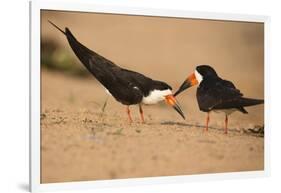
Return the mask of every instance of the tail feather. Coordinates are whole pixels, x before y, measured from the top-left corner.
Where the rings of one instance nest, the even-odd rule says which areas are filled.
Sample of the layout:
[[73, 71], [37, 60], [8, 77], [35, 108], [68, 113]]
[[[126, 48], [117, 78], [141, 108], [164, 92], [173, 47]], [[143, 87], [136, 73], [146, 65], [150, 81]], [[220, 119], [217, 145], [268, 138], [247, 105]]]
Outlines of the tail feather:
[[258, 99], [246, 98], [242, 97], [244, 98], [241, 98], [239, 102], [240, 102], [241, 106], [245, 106], [243, 107], [247, 106], [251, 106], [261, 104], [265, 103], [264, 102], [264, 100], [262, 99]]
[[99, 57], [98, 55], [91, 50], [89, 49], [78, 41], [74, 36], [69, 29], [69, 28], [66, 27], [65, 29], [65, 33], [70, 46], [76, 55], [84, 65], [90, 72], [95, 73], [92, 64], [91, 66], [89, 61], [95, 59]]
[[[60, 28], [55, 24], [52, 21], [48, 20], [49, 23], [52, 24], [52, 25], [66, 36], [69, 43], [72, 49], [76, 55], [87, 68], [91, 68], [90, 67], [88, 63], [92, 56], [98, 58], [109, 61], [108, 60], [91, 50], [79, 42], [72, 33], [67, 26], [66, 28], [65, 26], [65, 31]], [[90, 71], [92, 70], [90, 69], [89, 69]]]
[[238, 107], [237, 109], [241, 112], [245, 114], [248, 114], [247, 110], [243, 107]]
[[242, 98], [237, 98], [225, 101], [222, 102], [214, 106], [213, 109], [226, 109], [235, 108], [242, 112], [243, 113], [247, 113], [247, 112], [243, 107], [251, 106], [265, 103], [263, 99], [255, 99], [240, 97]]
[[94, 70], [92, 66], [89, 63], [90, 59], [91, 61], [91, 56], [96, 54], [94, 52], [86, 47], [78, 41], [67, 27], [65, 29], [65, 31], [64, 31], [55, 24], [49, 20], [48, 21], [48, 22], [65, 35], [72, 49], [76, 55], [88, 70], [94, 75], [96, 75]]
[[52, 22], [49, 20], [47, 21], [54, 26], [54, 27], [60, 31], [65, 35], [66, 35], [65, 31], [64, 31]]
[[67, 39], [70, 46], [83, 65], [101, 82], [103, 82], [103, 73], [100, 72], [104, 72], [108, 69], [115, 67], [119, 68], [114, 63], [95, 52], [91, 50], [78, 41], [74, 36], [67, 26], [64, 31], [52, 22], [50, 21], [48, 22], [51, 24], [57, 29], [65, 35]]

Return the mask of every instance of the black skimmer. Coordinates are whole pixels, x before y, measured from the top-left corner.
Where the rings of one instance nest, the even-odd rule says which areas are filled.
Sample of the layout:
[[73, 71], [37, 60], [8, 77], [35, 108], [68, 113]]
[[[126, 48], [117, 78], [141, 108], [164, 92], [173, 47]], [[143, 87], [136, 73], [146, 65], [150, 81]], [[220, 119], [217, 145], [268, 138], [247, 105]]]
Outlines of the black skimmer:
[[200, 111], [207, 112], [206, 126], [205, 130], [207, 131], [210, 118], [209, 117], [209, 113], [212, 111], [219, 112], [221, 111], [225, 113], [225, 129], [224, 131], [226, 135], [228, 131], [228, 116], [235, 111], [239, 111], [245, 114], [248, 113], [243, 107], [256, 105], [264, 103], [264, 100], [258, 99], [245, 98], [241, 92], [236, 88], [232, 82], [223, 79], [218, 76], [216, 72], [211, 66], [205, 65], [201, 65], [196, 67], [196, 69], [183, 83], [178, 90], [174, 95], [174, 97], [186, 89], [192, 86], [199, 84], [196, 95]]
[[127, 106], [126, 110], [129, 118], [129, 121], [132, 122], [132, 119], [130, 113], [129, 105], [133, 105], [138, 104], [142, 122], [144, 122], [143, 110], [142, 109], [142, 104], [148, 105], [155, 104], [161, 101], [165, 100], [167, 104], [171, 105], [185, 120], [184, 114], [179, 105], [172, 93], [172, 87], [166, 83], [161, 81], [154, 80], [143, 75], [139, 73], [130, 70], [124, 69], [118, 66], [111, 61], [107, 59], [95, 52], [89, 49], [79, 42], [73, 35], [70, 30], [66, 27], [64, 31], [50, 21], [51, 24], [65, 35], [67, 39], [69, 44], [74, 52], [81, 62], [88, 70], [106, 89], [117, 101]]

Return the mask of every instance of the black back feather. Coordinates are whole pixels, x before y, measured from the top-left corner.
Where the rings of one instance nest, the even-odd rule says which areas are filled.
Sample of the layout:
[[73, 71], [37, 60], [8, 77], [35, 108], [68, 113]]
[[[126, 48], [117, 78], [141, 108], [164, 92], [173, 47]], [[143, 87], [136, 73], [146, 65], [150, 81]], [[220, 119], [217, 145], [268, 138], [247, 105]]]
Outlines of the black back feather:
[[243, 113], [247, 113], [247, 112], [243, 107], [256, 105], [264, 103], [264, 100], [258, 99], [245, 98], [241, 92], [235, 87], [233, 83], [227, 80], [220, 79], [222, 78], [216, 77], [206, 78], [204, 77], [203, 81], [202, 81], [197, 89], [197, 98], [200, 110], [207, 112], [211, 110], [227, 109], [231, 109], [234, 108], [238, 110]]
[[124, 104], [128, 105], [133, 104], [137, 104], [141, 102], [143, 96], [148, 96], [151, 90], [157, 89], [159, 90], [172, 89], [169, 85], [164, 82], [154, 80], [141, 74], [140, 73], [121, 68], [115, 64], [111, 61], [105, 58], [99, 54], [91, 50], [79, 42], [74, 36], [70, 30], [66, 26], [65, 31], [62, 30], [53, 23], [49, 21], [49, 22], [66, 36], [70, 46], [74, 52], [81, 62], [88, 70], [113, 96], [116, 100]]

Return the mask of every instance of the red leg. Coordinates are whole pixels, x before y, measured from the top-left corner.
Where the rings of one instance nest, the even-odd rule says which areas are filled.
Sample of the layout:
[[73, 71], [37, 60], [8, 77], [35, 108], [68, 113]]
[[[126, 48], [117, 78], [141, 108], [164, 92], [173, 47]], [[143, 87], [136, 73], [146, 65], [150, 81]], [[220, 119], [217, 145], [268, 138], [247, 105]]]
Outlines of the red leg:
[[226, 113], [225, 118], [225, 128], [224, 133], [227, 134], [228, 132], [228, 115]]
[[206, 126], [205, 131], [208, 131], [208, 129], [210, 118], [209, 116], [210, 112], [208, 112], [207, 115], [206, 122]]
[[142, 123], [145, 123], [144, 118], [144, 116], [141, 104], [139, 104], [139, 110], [141, 117]]
[[127, 112], [129, 120], [129, 123], [132, 123], [132, 120], [129, 107], [128, 105], [126, 111], [127, 109]]

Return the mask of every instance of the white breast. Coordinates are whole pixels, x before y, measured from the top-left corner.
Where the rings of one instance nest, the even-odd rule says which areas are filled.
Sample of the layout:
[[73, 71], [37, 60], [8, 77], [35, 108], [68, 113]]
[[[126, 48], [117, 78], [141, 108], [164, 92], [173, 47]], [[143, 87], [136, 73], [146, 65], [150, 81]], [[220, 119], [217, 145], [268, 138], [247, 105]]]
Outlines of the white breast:
[[169, 89], [165, 90], [156, 90], [150, 91], [149, 95], [145, 97], [143, 97], [142, 102], [144, 104], [150, 105], [151, 104], [155, 104], [165, 99], [165, 96], [173, 94], [171, 93], [173, 92]]

